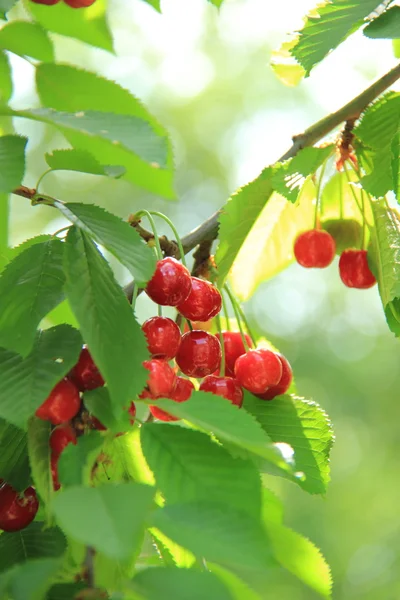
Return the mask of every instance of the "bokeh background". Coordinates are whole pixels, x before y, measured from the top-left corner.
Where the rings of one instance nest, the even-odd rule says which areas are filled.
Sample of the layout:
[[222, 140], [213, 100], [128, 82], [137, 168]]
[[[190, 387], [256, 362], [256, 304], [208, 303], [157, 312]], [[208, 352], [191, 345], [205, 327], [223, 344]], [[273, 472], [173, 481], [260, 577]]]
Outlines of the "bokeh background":
[[[162, 0], [162, 15], [140, 0], [110, 0], [109, 20], [115, 38], [116, 56], [54, 34], [57, 61], [73, 63], [111, 78], [138, 96], [170, 132], [175, 151], [177, 202], [164, 201], [125, 182], [81, 174], [60, 172], [46, 176], [40, 190], [63, 200], [98, 203], [123, 217], [150, 204], [171, 217], [182, 234], [196, 226], [224, 203], [232, 192], [258, 175], [262, 168], [279, 157], [289, 147], [291, 136], [357, 95], [374, 79], [395, 64], [390, 41], [371, 41], [357, 33], [314, 70], [311, 77], [295, 88], [286, 87], [276, 78], [270, 66], [271, 52], [285, 40], [286, 34], [301, 27], [303, 15], [314, 5], [314, 0], [226, 0], [220, 12], [205, 0]], [[376, 287], [367, 291], [349, 290], [340, 285], [336, 262], [327, 271], [306, 271], [295, 264], [269, 282], [263, 283], [245, 307], [254, 328], [284, 352], [293, 365], [299, 393], [320, 403], [334, 422], [336, 441], [331, 455], [332, 479], [326, 498], [310, 497], [288, 481], [276, 480], [271, 484], [285, 502], [287, 524], [312, 539], [322, 550], [333, 570], [335, 599], [394, 600], [400, 599], [400, 460], [400, 347], [386, 326]], [[30, 207], [27, 201], [14, 195], [11, 200], [10, 238], [14, 245], [40, 232], [51, 233], [66, 224], [49, 207]], [[68, 146], [60, 135], [42, 124], [15, 120], [16, 131], [30, 136], [25, 184], [32, 187], [47, 168], [43, 152]], [[38, 106], [34, 89], [32, 64], [12, 55], [15, 77], [12, 104], [16, 109]], [[265, 599], [306, 600], [318, 597], [289, 575], [282, 573], [265, 592]], [[142, 295], [137, 308], [142, 319], [154, 314], [152, 304]], [[63, 307], [53, 314], [54, 321], [71, 317]], [[25, 18], [23, 6], [17, 6], [11, 14], [12, 18]], [[126, 282], [128, 275], [115, 264], [120, 282]]]

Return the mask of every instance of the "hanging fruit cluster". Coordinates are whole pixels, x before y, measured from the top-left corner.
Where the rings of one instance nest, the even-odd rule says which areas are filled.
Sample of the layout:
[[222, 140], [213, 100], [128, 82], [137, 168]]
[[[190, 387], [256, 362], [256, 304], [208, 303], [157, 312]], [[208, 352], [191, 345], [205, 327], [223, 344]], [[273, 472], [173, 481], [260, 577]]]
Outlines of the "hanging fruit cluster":
[[[86, 8], [94, 4], [95, 0], [63, 0], [68, 6], [75, 9], [80, 8]], [[57, 4], [62, 0], [30, 0], [35, 3], [50, 6]]]

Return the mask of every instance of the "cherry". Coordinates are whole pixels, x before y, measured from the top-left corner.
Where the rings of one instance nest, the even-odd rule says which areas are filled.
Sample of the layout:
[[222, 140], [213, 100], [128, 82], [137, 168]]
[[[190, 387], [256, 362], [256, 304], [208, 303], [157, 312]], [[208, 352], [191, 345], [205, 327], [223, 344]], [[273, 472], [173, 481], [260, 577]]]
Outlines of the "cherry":
[[60, 0], [32, 0], [32, 2], [39, 4], [46, 5], [50, 6], [53, 5], [57, 4]]
[[76, 9], [81, 8], [85, 8], [90, 6], [94, 4], [95, 0], [64, 0], [65, 3], [72, 8]]
[[90, 424], [93, 430], [94, 429], [95, 429], [99, 431], [103, 431], [107, 430], [107, 426], [106, 428], [94, 415], [91, 415], [90, 418]]
[[173, 257], [167, 257], [158, 261], [153, 275], [146, 288], [147, 295], [155, 302], [160, 305], [176, 306], [181, 302], [185, 300], [189, 294], [191, 289], [191, 277], [188, 269]]
[[144, 367], [149, 370], [150, 374], [147, 380], [147, 385], [151, 395], [156, 398], [159, 397], [168, 397], [175, 385], [176, 381], [176, 377], [175, 373], [168, 363], [160, 359], [153, 359], [142, 362]]
[[148, 350], [153, 357], [161, 358], [168, 361], [175, 357], [179, 348], [181, 337], [180, 329], [176, 323], [170, 318], [158, 316], [154, 316], [143, 323], [142, 329], [147, 339]]
[[78, 389], [72, 382], [67, 379], [63, 379], [53, 388], [48, 397], [40, 407], [36, 411], [35, 415], [41, 419], [50, 421], [54, 425], [62, 424], [76, 416], [80, 408], [81, 402]]
[[257, 394], [258, 397], [264, 400], [271, 400], [279, 395], [285, 394], [288, 390], [291, 384], [293, 377], [293, 373], [289, 362], [282, 354], [276, 353], [281, 363], [282, 367], [282, 375], [279, 383], [275, 386], [270, 387], [267, 391], [262, 394]]
[[177, 364], [183, 373], [192, 377], [203, 377], [212, 373], [220, 366], [221, 356], [221, 349], [219, 341], [214, 335], [202, 330], [194, 330], [187, 333], [182, 336], [181, 343], [176, 359]]
[[51, 433], [49, 442], [51, 450], [54, 455], [59, 456], [65, 448], [65, 447], [71, 443], [76, 445], [77, 441], [76, 435], [74, 430], [68, 422], [64, 424], [55, 428]]
[[177, 310], [187, 319], [195, 321], [207, 321], [218, 314], [221, 311], [222, 301], [221, 295], [217, 288], [207, 281], [192, 276], [192, 286], [189, 294], [186, 299], [181, 302], [177, 305]]
[[51, 454], [50, 461], [51, 472], [53, 484], [53, 487], [54, 491], [58, 491], [60, 489], [61, 485], [59, 481], [58, 474], [58, 464], [59, 456], [55, 455], [56, 454]]
[[209, 392], [228, 399], [236, 406], [241, 407], [243, 402], [243, 392], [238, 382], [233, 377], [220, 377], [213, 375], [209, 375], [203, 379], [199, 389], [202, 391]]
[[336, 247], [334, 238], [327, 231], [313, 229], [299, 234], [294, 243], [294, 254], [297, 261], [300, 265], [306, 268], [326, 268], [333, 260], [335, 255]]
[[81, 352], [77, 363], [70, 372], [68, 377], [73, 381], [80, 391], [91, 390], [95, 389], [104, 385], [104, 380], [93, 360], [91, 355], [86, 347], [84, 347]]
[[28, 526], [34, 519], [38, 510], [39, 503], [34, 487], [28, 487], [21, 495], [8, 484], [3, 484], [0, 488], [0, 528], [7, 532], [11, 532], [18, 531]]
[[[190, 397], [194, 389], [193, 383], [189, 380], [182, 377], [177, 377], [176, 385], [169, 398], [177, 402], [182, 402], [187, 401]], [[150, 405], [150, 411], [154, 417], [162, 421], [176, 421], [180, 419], [174, 416], [163, 410], [154, 405]]]
[[128, 412], [131, 417], [132, 417], [130, 420], [130, 424], [133, 425], [135, 420], [136, 412], [136, 407], [134, 402], [132, 401], [129, 407]]
[[376, 279], [369, 267], [366, 250], [348, 249], [341, 254], [339, 261], [339, 272], [341, 280], [346, 286], [351, 288], [366, 289], [371, 288], [376, 283]]
[[[241, 334], [240, 332], [223, 331], [222, 334], [225, 352], [225, 373], [227, 376], [234, 377], [234, 369], [235, 363], [238, 357], [246, 353]], [[250, 348], [253, 346], [252, 341], [249, 335], [245, 334], [245, 336], [247, 343]], [[219, 340], [220, 338], [219, 334], [215, 335]]]
[[282, 377], [282, 365], [280, 360], [274, 352], [263, 348], [253, 350], [249, 350], [246, 354], [241, 355], [236, 361], [235, 366], [235, 376], [241, 386], [255, 394], [262, 394], [266, 392], [269, 387], [277, 385]]

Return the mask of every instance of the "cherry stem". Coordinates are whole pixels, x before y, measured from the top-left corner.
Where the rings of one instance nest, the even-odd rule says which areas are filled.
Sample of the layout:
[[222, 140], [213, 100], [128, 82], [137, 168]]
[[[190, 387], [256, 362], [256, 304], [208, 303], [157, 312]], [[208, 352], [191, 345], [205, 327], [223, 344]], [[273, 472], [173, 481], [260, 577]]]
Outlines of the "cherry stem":
[[343, 189], [342, 184], [340, 181], [339, 194], [339, 216], [340, 220], [344, 220], [344, 212], [343, 193]]
[[228, 284], [225, 284], [224, 287], [228, 295], [233, 309], [235, 314], [236, 319], [241, 336], [245, 350], [248, 352], [249, 350], [249, 346], [246, 339], [242, 324], [241, 316], [240, 312], [238, 308], [238, 303]]
[[241, 316], [241, 318], [244, 323], [248, 333], [252, 341], [254, 346], [256, 346], [256, 341], [248, 322], [248, 320], [243, 309], [243, 308], [239, 302], [238, 301], [237, 306], [237, 307]]
[[351, 181], [349, 173], [345, 162], [343, 165], [344, 170], [349, 186], [350, 189], [356, 204], [363, 218], [364, 218], [364, 214], [362, 208], [362, 206], [360, 206], [359, 201], [355, 192], [354, 187], [352, 184], [353, 182]]
[[151, 212], [143, 209], [134, 215], [137, 219], [138, 218], [142, 215], [146, 216], [149, 221], [153, 235], [156, 249], [157, 256], [158, 260], [162, 260], [163, 256], [158, 235], [157, 233], [157, 229], [153, 218]]
[[181, 240], [176, 228], [172, 222], [167, 216], [160, 212], [156, 211], [150, 211], [150, 214], [157, 216], [163, 219], [169, 226], [173, 232], [179, 249], [181, 262], [186, 267], [185, 253], [183, 247]]
[[135, 309], [136, 301], [138, 294], [138, 285], [135, 283], [134, 283], [132, 295], [131, 305], [133, 309]]
[[221, 290], [222, 303], [223, 307], [223, 311], [225, 319], [225, 325], [227, 330], [229, 331], [231, 330], [231, 326], [229, 316], [228, 310], [224, 293], [223, 294], [223, 290]]
[[53, 171], [54, 170], [50, 168], [44, 172], [39, 178], [36, 184], [36, 192], [38, 192], [38, 191], [40, 184], [46, 175]]
[[318, 216], [318, 212], [321, 198], [321, 194], [322, 184], [323, 179], [327, 165], [327, 159], [322, 165], [319, 179], [317, 187], [316, 200], [315, 212], [314, 219], [314, 229], [317, 229]]
[[219, 336], [219, 339], [221, 347], [221, 355], [220, 372], [220, 376], [223, 377], [225, 376], [225, 370], [226, 366], [225, 361], [225, 346], [223, 337], [222, 333], [221, 318], [219, 314], [216, 317], [217, 328]]
[[361, 249], [365, 249], [366, 231], [366, 226], [365, 205], [365, 199], [363, 190], [361, 190], [361, 202], [363, 213], [362, 235], [361, 238]]
[[193, 327], [191, 321], [188, 319], [186, 319], [187, 324], [190, 331], [193, 331]]
[[54, 237], [65, 231], [69, 230], [71, 226], [70, 225], [59, 229], [55, 232], [53, 233], [51, 237]]

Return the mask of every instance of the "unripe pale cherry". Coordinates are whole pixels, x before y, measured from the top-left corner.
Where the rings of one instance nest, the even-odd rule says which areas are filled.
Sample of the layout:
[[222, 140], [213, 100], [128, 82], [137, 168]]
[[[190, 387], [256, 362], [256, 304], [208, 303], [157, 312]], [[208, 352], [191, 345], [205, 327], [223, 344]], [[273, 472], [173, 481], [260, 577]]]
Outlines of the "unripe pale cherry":
[[168, 363], [160, 359], [153, 359], [143, 362], [143, 366], [150, 372], [147, 382], [148, 389], [153, 397], [169, 397], [176, 383], [176, 375], [175, 373]]
[[156, 267], [155, 271], [151, 279], [146, 286], [146, 293], [153, 301], [160, 305], [167, 306], [176, 306], [187, 298], [190, 292], [192, 286], [190, 273], [184, 265], [171, 256], [158, 261]]
[[[194, 389], [193, 383], [188, 379], [181, 377], [177, 377], [176, 385], [169, 397], [172, 400], [178, 403], [188, 401]], [[176, 417], [161, 409], [154, 405], [150, 405], [150, 411], [155, 418], [162, 421], [176, 421], [180, 420], [179, 417]]]
[[147, 340], [147, 346], [150, 354], [156, 358], [161, 358], [168, 361], [175, 357], [178, 351], [181, 339], [181, 334], [178, 325], [170, 318], [159, 316], [155, 316], [150, 318], [143, 323], [142, 328]]
[[294, 254], [297, 262], [302, 266], [306, 268], [324, 268], [331, 264], [335, 256], [336, 246], [334, 239], [327, 231], [313, 229], [299, 234], [294, 243]]
[[36, 416], [43, 420], [48, 420], [54, 425], [58, 425], [70, 420], [78, 413], [81, 405], [81, 401], [78, 389], [72, 382], [67, 379], [63, 379], [53, 388], [48, 397], [36, 411]]
[[210, 374], [219, 368], [221, 360], [221, 347], [219, 341], [214, 335], [202, 330], [194, 330], [187, 333], [182, 336], [181, 343], [176, 359], [178, 365], [182, 372], [190, 377], [195, 377], [200, 378]]
[[262, 348], [259, 348], [254, 350], [250, 350], [237, 359], [235, 365], [235, 376], [241, 386], [254, 394], [261, 394], [266, 393], [267, 389], [278, 384], [282, 375], [282, 364], [275, 352]]
[[339, 261], [339, 273], [342, 281], [348, 288], [366, 289], [370, 288], [376, 283], [376, 279], [369, 267], [366, 250], [348, 249], [341, 254]]
[[222, 298], [218, 289], [209, 282], [192, 276], [192, 286], [189, 294], [186, 299], [177, 305], [177, 310], [186, 318], [192, 321], [207, 321], [219, 313], [222, 305]]
[[232, 404], [241, 407], [243, 403], [243, 392], [237, 380], [229, 376], [221, 377], [210, 375], [205, 377], [201, 383], [199, 390], [212, 393], [230, 400]]
[[285, 394], [288, 390], [291, 384], [293, 377], [293, 373], [289, 362], [282, 354], [276, 353], [281, 363], [282, 367], [282, 375], [279, 383], [275, 386], [270, 387], [267, 391], [262, 394], [257, 394], [257, 397], [264, 400], [271, 400], [279, 395]]
[[6, 483], [2, 483], [0, 487], [0, 529], [7, 532], [14, 532], [26, 528], [34, 519], [39, 507], [39, 503], [34, 487], [28, 487], [23, 493], [19, 493], [10, 485]]

